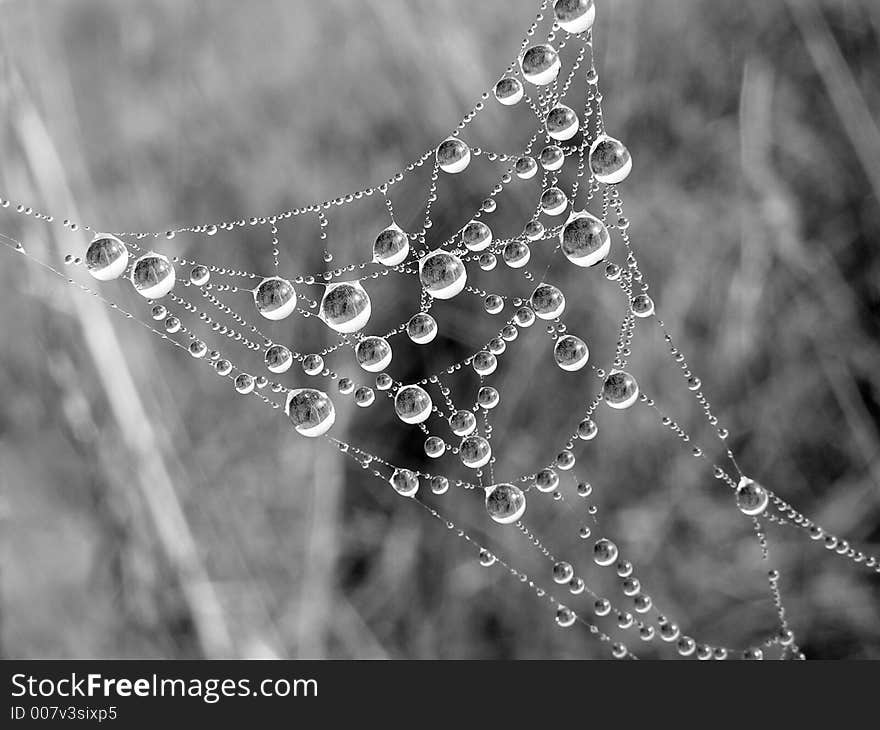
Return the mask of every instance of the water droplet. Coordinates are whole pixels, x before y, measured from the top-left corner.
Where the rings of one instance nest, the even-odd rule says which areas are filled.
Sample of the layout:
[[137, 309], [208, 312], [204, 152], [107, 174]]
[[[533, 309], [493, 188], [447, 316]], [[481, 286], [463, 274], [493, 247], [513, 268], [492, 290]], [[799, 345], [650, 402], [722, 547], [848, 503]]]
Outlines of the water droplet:
[[464, 246], [472, 251], [483, 251], [491, 245], [493, 238], [492, 230], [483, 221], [471, 220], [463, 229], [461, 235], [461, 240]]
[[419, 481], [417, 475], [409, 469], [395, 469], [389, 480], [392, 487], [401, 495], [407, 497], [412, 497], [418, 491], [419, 485]]
[[559, 103], [548, 112], [545, 121], [547, 132], [551, 138], [561, 141], [569, 140], [577, 134], [579, 129], [579, 120], [577, 115], [574, 110], [567, 106]]
[[561, 61], [555, 48], [548, 44], [540, 44], [528, 48], [520, 59], [520, 66], [524, 77], [528, 82], [540, 86], [548, 85], [555, 80], [561, 68]]
[[202, 286], [208, 283], [210, 279], [210, 271], [205, 265], [195, 265], [190, 272], [190, 283], [196, 286]]
[[507, 243], [502, 252], [502, 257], [506, 264], [512, 268], [521, 268], [525, 266], [530, 259], [531, 252], [529, 247], [524, 241], [515, 240]]
[[433, 403], [428, 393], [421, 387], [417, 385], [408, 385], [400, 388], [395, 396], [395, 410], [399, 418], [406, 423], [411, 424], [421, 423], [428, 419], [432, 411]]
[[521, 101], [524, 95], [524, 90], [520, 81], [513, 77], [504, 77], [497, 82], [493, 90], [494, 95], [497, 101], [503, 105], [508, 106], [514, 105]]
[[557, 0], [554, 4], [554, 13], [559, 26], [568, 33], [576, 34], [585, 32], [591, 28], [595, 19], [595, 6], [593, 0]]
[[266, 351], [264, 359], [267, 369], [271, 372], [278, 374], [284, 373], [291, 367], [293, 360], [292, 354], [288, 348], [282, 345], [272, 345]]
[[500, 394], [493, 386], [484, 386], [479, 389], [477, 397], [478, 405], [485, 409], [491, 409], [498, 405], [500, 401]]
[[458, 173], [467, 168], [471, 158], [471, 153], [467, 144], [460, 139], [451, 137], [443, 141], [438, 147], [436, 151], [436, 159], [440, 169], [447, 173]]
[[318, 375], [324, 370], [324, 358], [317, 354], [311, 354], [304, 357], [302, 363], [302, 367], [305, 373], [312, 376]]
[[559, 476], [553, 469], [545, 468], [540, 471], [536, 476], [535, 485], [538, 490], [544, 493], [554, 492], [559, 487]]
[[479, 561], [481, 566], [486, 567], [490, 567], [495, 564], [496, 560], [495, 556], [490, 553], [489, 551], [482, 547], [479, 554]]
[[589, 357], [589, 351], [585, 342], [579, 337], [572, 335], [564, 335], [557, 340], [554, 349], [554, 359], [560, 368], [567, 371], [576, 371], [581, 369], [587, 364]]
[[594, 544], [594, 562], [600, 566], [609, 566], [617, 560], [618, 554], [618, 549], [615, 543], [606, 538], [601, 538]]
[[539, 156], [540, 163], [545, 170], [552, 171], [557, 171], [564, 165], [565, 158], [563, 149], [557, 145], [549, 145], [544, 147]]
[[483, 377], [491, 374], [497, 369], [497, 358], [491, 353], [485, 350], [482, 350], [475, 354], [472, 362], [472, 366], [475, 372]]
[[494, 294], [489, 294], [484, 301], [484, 306], [488, 314], [499, 314], [504, 308], [504, 299], [500, 295]]
[[560, 233], [560, 242], [562, 250], [567, 259], [579, 267], [590, 267], [600, 262], [609, 255], [611, 247], [611, 240], [609, 232], [603, 222], [584, 210], [571, 215]]
[[285, 407], [285, 411], [292, 421], [297, 432], [304, 436], [315, 437], [323, 435], [331, 428], [335, 421], [335, 408], [328, 395], [321, 391], [309, 388], [294, 389], [288, 394]]
[[464, 289], [467, 279], [466, 267], [459, 257], [446, 251], [437, 249], [421, 259], [419, 265], [419, 274], [422, 285], [429, 295], [437, 299], [451, 299]]
[[437, 334], [438, 329], [436, 321], [430, 314], [424, 313], [417, 313], [408, 321], [406, 330], [409, 337], [415, 344], [427, 344], [434, 340]]
[[553, 569], [553, 579], [556, 583], [561, 585], [569, 582], [574, 576], [574, 568], [570, 563], [563, 561], [559, 561], [554, 564]]
[[446, 446], [442, 438], [435, 436], [429, 436], [424, 443], [424, 450], [427, 456], [434, 458], [438, 458], [444, 454], [446, 449]]
[[396, 224], [392, 224], [380, 232], [373, 245], [373, 261], [389, 267], [399, 265], [407, 258], [410, 248], [408, 236]]
[[536, 315], [543, 320], [553, 320], [560, 316], [563, 312], [565, 308], [565, 298], [562, 292], [556, 286], [549, 284], [541, 284], [534, 291], [530, 299], [530, 304]]
[[371, 406], [375, 399], [375, 395], [373, 389], [367, 386], [360, 386], [356, 389], [354, 397], [356, 405], [363, 408]]
[[471, 435], [463, 439], [459, 448], [459, 455], [463, 464], [470, 468], [476, 469], [485, 465], [490, 459], [492, 454], [490, 444], [484, 437], [476, 435]]
[[524, 226], [524, 234], [529, 241], [534, 241], [542, 239], [545, 233], [545, 227], [539, 220], [531, 220]]
[[582, 420], [578, 426], [578, 437], [583, 440], [588, 441], [594, 439], [598, 432], [598, 428], [595, 422], [591, 419], [587, 418], [587, 419]]
[[320, 304], [319, 316], [331, 329], [344, 334], [356, 332], [364, 327], [369, 320], [371, 313], [371, 302], [369, 296], [361, 284], [356, 282], [341, 282], [327, 285]]
[[449, 480], [444, 476], [433, 476], [431, 480], [431, 489], [434, 494], [441, 495], [447, 492], [449, 488]]
[[548, 215], [553, 216], [558, 215], [564, 212], [568, 204], [568, 200], [566, 194], [559, 187], [551, 187], [543, 192], [540, 200], [543, 211]]
[[556, 622], [560, 627], [565, 628], [571, 627], [576, 621], [576, 613], [569, 608], [563, 605], [559, 605], [556, 614]]
[[605, 135], [598, 138], [591, 146], [589, 156], [590, 168], [597, 181], [607, 184], [616, 184], [622, 182], [630, 173], [632, 166], [632, 159], [628, 150], [620, 141]]
[[476, 417], [472, 411], [464, 410], [458, 410], [453, 413], [449, 420], [450, 427], [453, 433], [458, 436], [466, 436], [472, 433], [476, 427]]
[[241, 373], [235, 378], [234, 385], [237, 392], [244, 395], [253, 392], [255, 385], [254, 377], [246, 373]]
[[129, 258], [129, 253], [127, 248], [121, 240], [109, 234], [98, 234], [88, 247], [85, 258], [88, 272], [98, 281], [109, 281], [117, 278], [123, 274], [128, 264]]
[[636, 296], [631, 300], [631, 309], [634, 315], [641, 318], [651, 317], [655, 310], [653, 301], [649, 295], [643, 293]]
[[532, 178], [536, 175], [538, 168], [537, 163], [533, 157], [529, 156], [521, 156], [516, 160], [514, 168], [515, 173], [519, 179], [527, 180]]
[[639, 395], [639, 389], [635, 378], [628, 373], [620, 370], [614, 370], [606, 377], [603, 387], [603, 396], [606, 403], [611, 407], [617, 409], [627, 409], [635, 403]]
[[491, 487], [487, 490], [485, 500], [486, 508], [491, 518], [495, 521], [502, 524], [510, 524], [520, 519], [526, 510], [526, 497], [520, 488], [512, 484], [502, 483]]
[[140, 295], [148, 299], [159, 299], [168, 294], [174, 286], [176, 279], [175, 269], [166, 256], [153, 252], [149, 252], [136, 260], [131, 273], [131, 282]]
[[356, 359], [361, 367], [368, 372], [379, 372], [386, 369], [392, 359], [392, 350], [390, 345], [385, 338], [376, 336], [370, 336], [360, 339], [355, 348]]
[[291, 283], [280, 277], [267, 277], [261, 282], [254, 291], [254, 298], [256, 307], [259, 313], [267, 319], [274, 321], [282, 320], [288, 316], [295, 310], [297, 302], [297, 295]]
[[738, 508], [746, 515], [754, 516], [764, 513], [769, 501], [769, 496], [764, 488], [760, 485], [747, 477], [743, 476], [740, 479], [736, 492], [736, 500]]

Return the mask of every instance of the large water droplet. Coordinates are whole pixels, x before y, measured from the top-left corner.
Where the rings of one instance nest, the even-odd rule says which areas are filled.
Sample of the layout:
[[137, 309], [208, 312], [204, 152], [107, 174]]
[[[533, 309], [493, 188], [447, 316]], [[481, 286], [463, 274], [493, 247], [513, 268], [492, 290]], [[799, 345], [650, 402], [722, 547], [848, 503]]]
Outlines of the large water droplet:
[[574, 110], [567, 106], [559, 103], [548, 112], [545, 121], [547, 132], [551, 138], [561, 141], [569, 140], [577, 134], [579, 127], [579, 120], [577, 115]]
[[280, 277], [267, 277], [261, 282], [254, 291], [254, 298], [256, 307], [259, 313], [267, 319], [276, 321], [286, 318], [295, 310], [297, 302], [297, 295], [291, 283]]
[[469, 164], [471, 157], [471, 153], [467, 144], [461, 139], [450, 137], [445, 140], [438, 147], [436, 151], [436, 159], [440, 169], [447, 173], [458, 173], [464, 170]]
[[373, 246], [373, 261], [391, 267], [402, 263], [407, 257], [410, 249], [409, 240], [405, 232], [393, 223], [378, 234]]
[[614, 370], [606, 377], [603, 387], [603, 396], [606, 403], [611, 407], [617, 409], [627, 409], [635, 403], [639, 395], [638, 385], [634, 377], [628, 373], [620, 370]]
[[472, 220], [463, 228], [461, 236], [461, 240], [465, 247], [472, 251], [483, 251], [491, 245], [493, 238], [492, 232], [488, 225], [480, 221]]
[[429, 295], [438, 299], [451, 299], [464, 289], [467, 279], [467, 272], [464, 264], [458, 256], [439, 249], [430, 253], [420, 260], [419, 268], [421, 284]]
[[603, 134], [590, 147], [589, 160], [590, 168], [595, 177], [599, 182], [607, 184], [615, 184], [624, 180], [630, 172], [632, 167], [632, 161], [629, 150], [618, 140]]
[[541, 164], [544, 169], [550, 171], [557, 171], [564, 165], [565, 158], [563, 149], [557, 145], [547, 145], [541, 152], [539, 158]]
[[385, 338], [376, 336], [369, 336], [361, 339], [357, 344], [355, 350], [356, 358], [360, 366], [368, 372], [379, 372], [387, 368], [392, 359], [392, 350], [390, 345]]
[[121, 240], [109, 234], [98, 234], [87, 249], [85, 259], [88, 272], [98, 281], [107, 281], [117, 278], [123, 274], [128, 264], [129, 254], [126, 246]]
[[565, 298], [562, 292], [556, 286], [544, 283], [538, 286], [533, 293], [530, 300], [530, 304], [536, 315], [543, 320], [553, 320], [560, 316], [563, 312], [565, 308]]
[[605, 537], [597, 541], [594, 546], [594, 560], [597, 565], [602, 566], [608, 566], [614, 563], [617, 559], [619, 551], [615, 543]]
[[476, 427], [476, 418], [473, 412], [468, 410], [457, 410], [449, 418], [450, 427], [454, 434], [458, 436], [466, 436], [472, 433]]
[[395, 410], [399, 418], [406, 423], [411, 424], [421, 423], [428, 419], [432, 411], [433, 403], [428, 393], [421, 387], [417, 385], [408, 385], [400, 388], [395, 395]]
[[323, 435], [331, 428], [335, 421], [335, 408], [328, 395], [321, 391], [309, 388], [292, 390], [288, 395], [285, 407], [285, 411], [292, 421], [297, 432], [308, 437], [317, 437]]
[[567, 259], [578, 266], [585, 267], [590, 267], [600, 262], [608, 256], [611, 246], [611, 239], [607, 228], [602, 221], [585, 211], [572, 214], [560, 233], [560, 242], [562, 250]]
[[559, 187], [550, 187], [542, 193], [541, 200], [541, 205], [544, 212], [548, 215], [555, 216], [564, 212], [568, 204], [568, 200], [566, 194]]
[[291, 351], [285, 346], [276, 344], [271, 346], [267, 349], [264, 358], [268, 371], [278, 374], [284, 373], [291, 367], [293, 360]]
[[503, 483], [491, 487], [487, 490], [485, 500], [486, 508], [491, 518], [498, 523], [507, 524], [515, 522], [521, 518], [526, 508], [526, 499], [522, 490], [513, 484]]
[[583, 33], [591, 28], [595, 19], [595, 9], [594, 0], [557, 0], [554, 4], [554, 11], [556, 19], [560, 27], [567, 32], [573, 34]]
[[572, 335], [564, 335], [558, 339], [554, 347], [554, 359], [560, 368], [567, 371], [576, 371], [581, 369], [587, 364], [589, 357], [589, 351], [585, 342], [579, 337]]
[[344, 334], [356, 332], [364, 327], [369, 320], [371, 313], [371, 302], [369, 296], [361, 284], [356, 282], [341, 282], [327, 285], [320, 304], [320, 317], [331, 329]]
[[521, 101], [524, 95], [524, 90], [520, 81], [513, 77], [504, 77], [497, 82], [493, 90], [494, 95], [497, 101], [503, 105], [508, 106], [514, 105]]
[[749, 516], [755, 516], [764, 512], [769, 502], [769, 496], [766, 491], [761, 485], [742, 475], [740, 479], [736, 492], [736, 501], [740, 511]]
[[148, 299], [159, 299], [168, 294], [174, 286], [176, 278], [175, 269], [166, 256], [153, 252], [149, 252], [136, 260], [131, 273], [131, 281], [138, 293]]
[[548, 85], [555, 80], [561, 68], [561, 63], [557, 50], [548, 44], [540, 44], [528, 48], [520, 59], [520, 65], [524, 78], [531, 83], [540, 86]]
[[472, 435], [464, 438], [459, 447], [459, 455], [463, 464], [468, 467], [476, 469], [482, 467], [490, 460], [492, 452], [490, 444], [484, 437], [476, 435]]
[[401, 495], [407, 497], [411, 497], [415, 495], [419, 487], [419, 480], [417, 475], [409, 469], [396, 468], [389, 480], [392, 487]]
[[420, 312], [411, 317], [407, 324], [407, 334], [412, 341], [417, 344], [427, 344], [434, 340], [437, 334], [438, 329], [436, 321], [430, 314]]

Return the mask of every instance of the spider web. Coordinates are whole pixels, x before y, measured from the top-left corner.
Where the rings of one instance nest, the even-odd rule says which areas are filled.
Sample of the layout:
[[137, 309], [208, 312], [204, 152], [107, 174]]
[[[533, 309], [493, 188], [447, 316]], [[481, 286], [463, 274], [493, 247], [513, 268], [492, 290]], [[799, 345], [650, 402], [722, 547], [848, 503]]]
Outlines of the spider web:
[[[88, 285], [30, 254], [21, 242], [0, 234], [3, 243], [224, 377], [237, 392], [285, 415], [301, 435], [320, 438], [419, 506], [477, 553], [482, 566], [501, 566], [555, 612], [559, 627], [584, 627], [616, 658], [638, 658], [633, 642], [667, 643], [682, 657], [803, 658], [783, 603], [764, 525], [768, 523], [804, 531], [841, 558], [880, 572], [878, 561], [812, 521], [777, 494], [744, 475], [697, 377], [659, 316], [638, 260], [620, 188], [632, 164], [627, 149], [607, 133], [593, 49], [593, 2], [558, 0], [552, 12], [544, 1], [501, 80], [472, 107], [445, 141], [426, 151], [385, 182], [329, 200], [261, 216], [181, 227], [167, 231], [103, 233], [101, 228], [64, 219], [64, 228], [95, 233], [88, 251], [69, 252], [64, 263], [87, 269], [101, 283]], [[746, 647], [729, 647], [684, 633], [676, 619], [663, 613], [609, 533], [604, 533], [579, 459], [611, 410], [644, 409], [731, 493], [730, 504], [748, 519], [760, 550], [776, 627], [761, 641]], [[557, 363], [579, 404], [569, 435], [547, 460], [528, 473], [511, 474], [497, 453], [493, 424], [496, 404], [505, 400], [496, 372], [515, 357], [529, 331], [544, 328]], [[717, 443], [704, 447], [639, 386], [631, 352], [637, 328], [656, 328], [687, 393], [695, 401]], [[336, 404], [348, 397], [365, 410], [393, 408], [406, 428], [418, 437], [432, 466], [397, 464], [375, 453], [379, 448], [338, 438], [334, 432]], [[549, 547], [529, 525], [533, 503], [551, 500], [578, 517], [580, 537], [592, 545], [594, 562], [616, 578], [607, 595]], [[443, 496], [458, 491], [482, 495], [486, 516], [521, 534], [544, 568], [526, 574], [473, 530], [453, 522], [424, 495]], [[427, 350], [443, 330], [443, 307], [476, 298], [492, 324], [483, 345], [457, 360], [410, 375], [414, 358], [397, 354]], [[568, 330], [565, 294], [553, 284], [553, 267], [579, 265], [585, 287], [607, 287], [618, 299], [616, 339], [605, 348], [591, 344], [600, 337], [580, 319]], [[356, 262], [337, 265], [328, 231], [350, 209], [378, 221]], [[515, 154], [476, 146], [478, 119], [501, 112], [527, 130], [527, 141]], [[103, 294], [104, 282], [124, 275], [147, 301], [151, 320], [138, 317]], [[490, 192], [470, 210], [457, 195], [453, 224], [436, 204], [446, 193], [451, 197], [466, 176]], [[264, 269], [254, 272], [240, 250], [223, 245], [246, 230], [265, 245]], [[305, 272], [290, 250], [302, 239], [317, 240], [323, 249], [324, 270]], [[503, 232], [492, 220], [497, 207], [516, 205], [523, 196], [517, 229]], [[407, 317], [381, 329], [371, 303], [388, 300]], [[2, 206], [54, 226], [54, 216], [3, 198]], [[198, 248], [198, 257], [175, 254], [181, 239]], [[547, 583], [570, 594], [561, 599], [546, 588]], [[594, 352], [614, 351], [597, 365]], [[277, 322], [302, 319], [295, 328]], [[563, 495], [569, 484], [577, 497]], [[414, 202], [411, 189], [423, 191]]]

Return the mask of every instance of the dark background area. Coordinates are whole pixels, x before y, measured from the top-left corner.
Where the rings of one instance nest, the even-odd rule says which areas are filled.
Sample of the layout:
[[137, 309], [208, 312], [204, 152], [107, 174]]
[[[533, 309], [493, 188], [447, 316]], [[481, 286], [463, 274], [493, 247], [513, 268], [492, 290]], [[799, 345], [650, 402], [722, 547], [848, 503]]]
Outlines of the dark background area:
[[[0, 650], [8, 657], [586, 658], [608, 654], [585, 630], [557, 628], [551, 609], [500, 568], [482, 569], [472, 547], [321, 441], [304, 440], [255, 399], [243, 399], [205, 367], [4, 248], [0, 252], [0, 545]], [[880, 255], [880, 4], [870, 1], [609, 0], [598, 4], [595, 43], [607, 128], [633, 152], [634, 169], [622, 190], [636, 248], [660, 314], [698, 374], [744, 471], [865, 552], [880, 550]], [[0, 195], [112, 230], [151, 230], [265, 214], [377, 184], [439, 142], [505, 70], [535, 12], [532, 0], [479, 2], [45, 1], [4, 1], [0, 31]], [[577, 446], [578, 473], [593, 483], [602, 533], [614, 537], [660, 609], [698, 640], [743, 648], [775, 630], [758, 547], [729, 493], [645, 408], [612, 413], [602, 408], [597, 440]], [[880, 657], [879, 576], [832, 555], [800, 531], [770, 527], [771, 548], [792, 625], [808, 657]], [[558, 371], [538, 325], [515, 343], [496, 376], [503, 400], [494, 416], [497, 471], [507, 478], [536, 470], [554, 458], [595, 387]], [[414, 380], [472, 353], [501, 326], [471, 298], [438, 306], [442, 337], [429, 348], [395, 349], [394, 377]], [[589, 342], [597, 364], [607, 364], [624, 302], [602, 276], [556, 262], [552, 279], [569, 295], [565, 323]], [[633, 371], [645, 391], [716, 451], [655, 327], [638, 324]], [[385, 400], [361, 412], [341, 397], [335, 434], [394, 462], [424, 467], [418, 432], [399, 423]], [[553, 582], [521, 534], [489, 523], [475, 494], [425, 498], [544, 586]], [[568, 557], [597, 591], [611, 585], [589, 558], [569, 489], [564, 506], [530, 498], [529, 523], [555, 553]], [[262, 272], [271, 266], [266, 229], [248, 227], [213, 237], [179, 236], [159, 250]], [[384, 218], [380, 199], [331, 213], [328, 234], [335, 265], [364, 260]], [[35, 223], [4, 209], [0, 232], [23, 239], [29, 251], [64, 270], [61, 252], [86, 250], [87, 236]], [[528, 139], [526, 119], [490, 101], [471, 133], [486, 150], [514, 151]], [[457, 185], [442, 179], [434, 225], [440, 231], [458, 228], [488, 187], [476, 166]], [[325, 266], [313, 216], [281, 229], [283, 272], [315, 272]], [[376, 325], [398, 323], [417, 309], [417, 290], [388, 276], [370, 288]], [[423, 173], [393, 196], [401, 222], [418, 228], [427, 179]], [[291, 320], [296, 346], [319, 348], [326, 334], [316, 321]], [[537, 195], [532, 187], [495, 214], [513, 230]], [[492, 275], [471, 271], [475, 284], [526, 293], [501, 263]], [[120, 282], [100, 291], [146, 318], [146, 307]], [[343, 354], [339, 372], [356, 373], [352, 357]], [[253, 319], [245, 294], [237, 310]]]

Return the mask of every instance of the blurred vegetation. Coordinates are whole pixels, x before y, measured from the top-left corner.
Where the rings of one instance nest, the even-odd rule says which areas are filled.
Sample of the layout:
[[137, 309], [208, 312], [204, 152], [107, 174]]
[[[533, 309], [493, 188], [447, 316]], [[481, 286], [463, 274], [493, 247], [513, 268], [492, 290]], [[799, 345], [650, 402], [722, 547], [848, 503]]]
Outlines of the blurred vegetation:
[[[550, 608], [499, 568], [485, 570], [464, 542], [322, 443], [305, 442], [273, 414], [129, 321], [71, 307], [79, 292], [5, 251], [0, 274], [3, 343], [0, 376], [0, 480], [1, 492], [0, 632], [3, 655], [18, 657], [110, 657], [277, 656], [454, 658], [579, 658], [605, 655], [587, 632], [557, 629]], [[702, 381], [744, 470], [859, 548], [880, 550], [880, 132], [880, 5], [872, 1], [609, 0], [598, 4], [596, 48], [608, 130], [629, 145], [636, 167], [623, 189], [633, 237], [661, 314]], [[13, 1], [3, 3], [0, 96], [5, 112], [0, 194], [43, 206], [68, 196], [81, 218], [112, 230], [154, 229], [265, 213], [328, 198], [381, 181], [440, 140], [505, 69], [534, 13], [533, 0], [479, 2], [150, 0]], [[600, 437], [578, 449], [578, 468], [594, 485], [602, 532], [614, 537], [659, 607], [697, 639], [743, 647], [772, 631], [774, 618], [752, 531], [713, 476], [641, 409], [620, 413], [599, 412]], [[865, 570], [833, 557], [802, 533], [774, 528], [769, 537], [790, 619], [808, 656], [854, 658], [880, 657], [880, 581]], [[545, 338], [532, 330], [502, 360], [495, 441], [501, 475], [533, 471], [553, 456], [579, 417], [582, 383], [553, 367]], [[570, 295], [566, 323], [588, 341], [598, 363], [613, 346], [621, 299], [599, 278], [556, 263], [551, 279]], [[406, 380], [458, 359], [485, 341], [498, 322], [464, 309], [474, 300], [437, 306], [443, 335], [430, 350], [400, 347], [392, 374]], [[708, 445], [708, 434], [654, 327], [638, 326], [633, 371], [645, 391]], [[357, 414], [341, 403], [337, 434], [403, 464], [419, 464], [421, 438], [399, 424], [384, 402]], [[270, 247], [262, 229], [246, 228], [205, 241], [180, 235], [163, 250], [268, 271]], [[529, 522], [555, 553], [573, 557], [583, 576], [601, 589], [607, 577], [591, 565], [571, 510], [536, 498], [530, 502]], [[476, 496], [452, 491], [439, 506], [523, 571], [538, 566], [522, 535], [487, 523]], [[383, 219], [380, 200], [330, 216], [330, 246], [338, 263], [361, 260]], [[316, 224], [308, 221], [282, 229], [282, 265], [301, 273], [323, 269]], [[57, 248], [82, 250], [82, 233], [49, 240], [46, 228], [4, 211], [0, 229], [57, 264]], [[436, 221], [438, 239], [480, 201], [478, 182], [441, 186]], [[372, 288], [376, 325], [400, 321], [415, 305], [415, 289], [399, 290], [389, 276]], [[520, 147], [525, 132], [488, 104], [476, 144], [503, 152]], [[403, 226], [419, 226], [425, 176], [393, 197]], [[121, 343], [122, 358], [97, 363], [82, 327]], [[320, 327], [297, 324], [291, 341], [321, 347]], [[525, 194], [495, 216], [514, 226], [531, 200]], [[135, 393], [144, 404], [144, 419], [119, 418]], [[107, 295], [125, 305], [135, 301], [122, 285], [109, 285]], [[171, 491], [149, 492], [163, 478]]]

